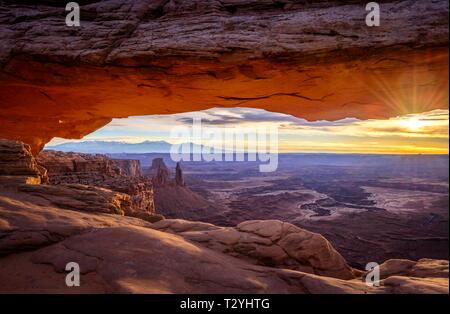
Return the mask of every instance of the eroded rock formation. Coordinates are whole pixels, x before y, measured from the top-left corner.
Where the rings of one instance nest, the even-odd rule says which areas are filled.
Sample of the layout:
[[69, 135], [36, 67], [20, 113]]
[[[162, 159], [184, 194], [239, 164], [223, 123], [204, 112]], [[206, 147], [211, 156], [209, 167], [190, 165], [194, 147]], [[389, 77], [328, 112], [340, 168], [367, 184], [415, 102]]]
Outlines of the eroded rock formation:
[[175, 184], [178, 186], [185, 186], [185, 182], [184, 180], [183, 173], [180, 162], [177, 162], [176, 166], [175, 175]]
[[96, 184], [103, 180], [103, 177], [111, 177], [124, 175], [124, 172], [115, 162], [103, 155], [96, 155], [73, 153], [67, 153], [56, 151], [43, 151], [36, 158], [37, 163], [46, 168], [50, 176], [49, 182], [53, 184], [65, 183]]
[[150, 215], [155, 214], [153, 186], [150, 180], [142, 176], [139, 161], [135, 160], [112, 160], [103, 155], [96, 155], [73, 153], [66, 153], [54, 151], [44, 151], [39, 154], [37, 158], [38, 163], [48, 170], [49, 180], [50, 184], [82, 184], [91, 186], [102, 187], [111, 190], [129, 195], [132, 203], [127, 213], [136, 212], [148, 213]]
[[367, 27], [365, 21], [366, 11], [359, 1], [336, 1], [198, 0], [185, 1], [105, 0], [85, 3], [81, 8], [81, 27], [73, 28], [65, 26], [65, 12], [62, 3], [48, 2], [38, 5], [5, 1], [0, 4], [0, 137], [21, 140], [31, 145], [35, 154], [53, 137], [79, 138], [108, 123], [112, 118], [132, 115], [161, 114], [199, 110], [214, 107], [253, 107], [290, 114], [309, 119], [382, 118], [448, 107], [448, 2], [400, 0], [381, 2], [381, 27]]
[[142, 172], [139, 160], [119, 159], [113, 159], [114, 163], [120, 168], [121, 168], [125, 175], [132, 177], [142, 177]]
[[[47, 201], [55, 206], [67, 209], [99, 213], [105, 213], [132, 216], [153, 222], [164, 218], [154, 212], [153, 188], [150, 181], [143, 177], [130, 177], [123, 174], [124, 170], [116, 165], [113, 161], [103, 156], [95, 155], [84, 155], [72, 153], [48, 152], [41, 153], [39, 160], [40, 166], [30, 152], [29, 146], [19, 142], [8, 140], [0, 140], [0, 160], [3, 166], [0, 172], [0, 188], [9, 191], [18, 191], [36, 196]], [[51, 184], [40, 184], [49, 181]], [[48, 173], [45, 167], [51, 169]]]
[[167, 219], [156, 223], [152, 227], [157, 229], [179, 234], [186, 239], [199, 243], [214, 250], [249, 261], [255, 264], [287, 269], [292, 269], [319, 275], [343, 279], [354, 279], [355, 275], [344, 259], [331, 245], [325, 238], [318, 234], [306, 231], [291, 224], [275, 220], [253, 221], [246, 221], [235, 227], [219, 227], [204, 223], [189, 222], [181, 220]]
[[185, 183], [180, 163], [177, 163], [175, 170], [175, 176], [171, 176], [171, 172], [164, 162], [163, 158], [156, 158], [152, 160], [152, 164], [150, 168], [146, 169], [145, 174], [151, 178], [154, 185], [154, 198], [156, 211], [166, 217], [175, 218], [180, 218], [196, 220], [215, 214], [217, 209], [214, 205], [199, 194], [191, 190]]
[[131, 197], [127, 194], [115, 192], [107, 189], [91, 186], [79, 184], [42, 185], [31, 185], [25, 184], [18, 187], [19, 191], [23, 192], [43, 198], [47, 200], [55, 206], [65, 209], [78, 210], [97, 213], [97, 212], [122, 215], [129, 214], [133, 212]]
[[161, 187], [165, 186], [170, 183], [169, 182], [169, 177], [170, 175], [169, 170], [165, 164], [163, 160], [163, 158], [156, 158], [152, 160], [152, 164], [149, 170], [148, 171], [147, 175], [150, 176], [155, 187]]
[[38, 184], [47, 182], [48, 178], [46, 169], [38, 165], [31, 153], [30, 146], [23, 143], [11, 140], [0, 140], [0, 174], [3, 184], [10, 182], [34, 183]]

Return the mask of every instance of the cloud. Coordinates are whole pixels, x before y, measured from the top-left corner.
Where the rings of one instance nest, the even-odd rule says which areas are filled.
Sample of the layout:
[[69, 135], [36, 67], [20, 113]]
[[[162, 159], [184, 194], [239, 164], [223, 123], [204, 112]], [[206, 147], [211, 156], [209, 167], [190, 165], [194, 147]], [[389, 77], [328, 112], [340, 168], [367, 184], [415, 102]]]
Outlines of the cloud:
[[[315, 126], [322, 127], [344, 125], [352, 124], [361, 121], [355, 118], [347, 118], [335, 121], [320, 120], [318, 121], [308, 121], [304, 119], [285, 114], [277, 113], [259, 109], [242, 108], [224, 109], [215, 108], [203, 111], [206, 115], [201, 120], [202, 124], [214, 126], [225, 126], [247, 123], [270, 123], [281, 124], [284, 126]], [[194, 118], [199, 116], [192, 114], [185, 114], [175, 120], [186, 125], [192, 125]]]

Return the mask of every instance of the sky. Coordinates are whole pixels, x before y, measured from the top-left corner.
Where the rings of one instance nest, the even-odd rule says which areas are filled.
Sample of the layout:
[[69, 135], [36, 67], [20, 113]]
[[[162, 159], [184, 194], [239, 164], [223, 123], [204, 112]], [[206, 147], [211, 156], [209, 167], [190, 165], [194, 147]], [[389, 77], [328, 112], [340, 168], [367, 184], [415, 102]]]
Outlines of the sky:
[[[159, 141], [163, 140], [171, 143], [180, 142], [170, 134], [175, 127], [181, 127], [192, 128], [193, 119], [200, 119], [202, 126], [222, 130], [235, 130], [239, 128], [262, 129], [276, 128], [278, 132], [278, 148], [280, 152], [366, 153], [385, 154], [448, 154], [449, 148], [449, 110], [435, 110], [418, 114], [411, 114], [383, 120], [360, 120], [353, 118], [347, 118], [336, 121], [316, 121], [312, 122], [286, 114], [269, 112], [261, 109], [241, 108], [215, 108], [207, 110], [187, 113], [168, 115], [134, 116], [127, 118], [115, 119], [107, 125], [77, 141], [90, 141], [95, 140], [137, 143], [145, 141]], [[54, 145], [66, 142], [76, 142], [76, 140], [54, 138], [48, 145]], [[194, 138], [192, 142], [199, 142]]]

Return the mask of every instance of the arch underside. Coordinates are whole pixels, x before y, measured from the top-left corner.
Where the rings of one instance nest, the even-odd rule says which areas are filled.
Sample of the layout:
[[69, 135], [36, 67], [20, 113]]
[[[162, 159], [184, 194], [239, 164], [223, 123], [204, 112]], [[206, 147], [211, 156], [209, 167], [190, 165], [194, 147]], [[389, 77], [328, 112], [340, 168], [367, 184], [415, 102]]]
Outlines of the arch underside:
[[[387, 11], [380, 28], [367, 28], [363, 21], [364, 12], [359, 4], [325, 3], [318, 5], [297, 4], [284, 8], [264, 6], [264, 1], [244, 1], [231, 11], [229, 1], [216, 2], [196, 0], [197, 6], [185, 4], [173, 8], [168, 1], [124, 1], [122, 6], [114, 8], [115, 1], [87, 2], [82, 7], [82, 15], [91, 17], [77, 30], [58, 23], [62, 13], [60, 9], [47, 5], [1, 4], [4, 13], [0, 21], [0, 138], [18, 139], [30, 144], [35, 153], [54, 137], [80, 138], [110, 122], [112, 118], [127, 117], [133, 115], [166, 114], [200, 110], [216, 107], [249, 107], [284, 113], [312, 120], [334, 120], [350, 117], [364, 119], [387, 118], [405, 114], [448, 108], [448, 5], [446, 1], [427, 2], [391, 1], [383, 5]], [[27, 17], [17, 21], [17, 12]], [[111, 12], [116, 13], [111, 24]]]

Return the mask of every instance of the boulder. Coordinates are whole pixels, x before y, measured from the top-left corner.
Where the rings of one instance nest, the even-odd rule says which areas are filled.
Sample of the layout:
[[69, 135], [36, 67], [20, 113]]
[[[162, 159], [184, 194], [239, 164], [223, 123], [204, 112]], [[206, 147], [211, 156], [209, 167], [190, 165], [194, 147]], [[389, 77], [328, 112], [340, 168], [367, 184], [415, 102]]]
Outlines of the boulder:
[[305, 230], [288, 223], [275, 220], [259, 220], [243, 222], [236, 227], [218, 227], [213, 225], [185, 222], [178, 220], [167, 219], [152, 225], [152, 228], [176, 233], [190, 240], [201, 244], [214, 250], [242, 258], [252, 263], [280, 268], [298, 270], [319, 275], [343, 279], [352, 279], [356, 276], [344, 259], [323, 236]]
[[448, 268], [449, 269], [449, 260], [440, 260], [428, 259], [424, 258], [417, 261], [413, 261], [404, 259], [391, 259], [386, 261], [379, 266], [380, 272], [380, 278], [387, 278], [394, 275], [398, 275], [410, 277], [423, 278], [449, 278]]

